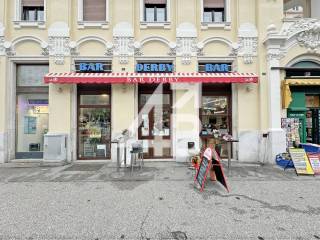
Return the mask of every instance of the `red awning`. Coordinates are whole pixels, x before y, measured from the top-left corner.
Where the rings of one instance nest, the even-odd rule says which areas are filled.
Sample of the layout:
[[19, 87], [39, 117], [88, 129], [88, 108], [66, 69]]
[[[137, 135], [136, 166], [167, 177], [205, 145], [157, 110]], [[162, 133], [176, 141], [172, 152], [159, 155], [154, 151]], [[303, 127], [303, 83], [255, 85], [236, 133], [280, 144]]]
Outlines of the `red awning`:
[[119, 83], [187, 83], [202, 83], [200, 82], [209, 83], [258, 83], [258, 75], [251, 73], [48, 73], [44, 78], [45, 83], [70, 84], [79, 83], [88, 84], [96, 84]]

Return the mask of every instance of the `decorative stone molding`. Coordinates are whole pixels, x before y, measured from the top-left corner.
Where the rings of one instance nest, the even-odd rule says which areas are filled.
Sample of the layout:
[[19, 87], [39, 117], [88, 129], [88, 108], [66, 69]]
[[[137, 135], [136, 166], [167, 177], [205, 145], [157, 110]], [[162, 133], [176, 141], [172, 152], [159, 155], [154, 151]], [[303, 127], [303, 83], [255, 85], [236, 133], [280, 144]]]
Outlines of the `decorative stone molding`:
[[68, 25], [64, 22], [56, 22], [51, 25], [51, 26], [48, 31], [49, 41], [49, 55], [54, 57], [55, 59], [55, 63], [59, 65], [65, 64], [64, 63], [64, 58], [69, 55], [70, 55], [70, 45], [69, 29]]
[[258, 33], [256, 28], [253, 24], [249, 23], [245, 23], [240, 26], [238, 34], [239, 47], [238, 52], [238, 56], [242, 57], [245, 64], [249, 64], [253, 63], [253, 58], [257, 56], [258, 37]]
[[282, 59], [285, 55], [285, 53], [283, 51], [282, 52], [280, 48], [272, 48], [268, 50], [267, 53], [267, 60], [269, 61], [274, 60], [278, 60]]
[[288, 23], [284, 25], [280, 33], [284, 35], [289, 39], [295, 38], [299, 45], [308, 49], [309, 52], [315, 52], [319, 50], [320, 44], [320, 20], [316, 19], [301, 19], [301, 20]]
[[119, 58], [119, 63], [122, 64], [127, 64], [129, 60], [129, 56], [130, 57], [134, 56], [135, 51], [134, 44], [133, 29], [130, 23], [126, 22], [122, 22], [117, 24], [113, 30], [113, 52], [114, 56], [118, 56]]
[[198, 51], [197, 44], [197, 31], [194, 25], [190, 23], [181, 23], [177, 29], [176, 36], [176, 45], [177, 43], [176, 50], [176, 55], [181, 58], [182, 64], [187, 65], [191, 64], [191, 57], [197, 56]]

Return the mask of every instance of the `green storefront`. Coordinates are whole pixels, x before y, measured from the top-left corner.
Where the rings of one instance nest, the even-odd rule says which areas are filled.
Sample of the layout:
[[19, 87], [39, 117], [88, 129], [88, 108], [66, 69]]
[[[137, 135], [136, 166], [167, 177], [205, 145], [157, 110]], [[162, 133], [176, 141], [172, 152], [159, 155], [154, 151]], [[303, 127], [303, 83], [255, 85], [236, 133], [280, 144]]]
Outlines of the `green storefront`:
[[298, 118], [300, 123], [299, 130], [300, 139], [301, 143], [313, 143], [320, 144], [320, 65], [314, 62], [309, 61], [305, 61], [296, 64], [292, 67], [286, 69], [286, 82], [290, 87], [291, 98], [292, 100], [287, 109], [287, 118]]

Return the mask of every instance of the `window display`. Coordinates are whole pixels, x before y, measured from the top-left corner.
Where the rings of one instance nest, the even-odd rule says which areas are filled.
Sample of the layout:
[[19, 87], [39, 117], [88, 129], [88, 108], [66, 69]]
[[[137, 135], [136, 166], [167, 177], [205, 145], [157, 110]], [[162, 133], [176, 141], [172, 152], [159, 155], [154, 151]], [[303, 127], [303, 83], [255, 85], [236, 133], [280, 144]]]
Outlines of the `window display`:
[[227, 147], [222, 138], [225, 135], [231, 134], [230, 118], [229, 103], [229, 96], [202, 96], [202, 107], [200, 111], [200, 114], [202, 126], [200, 134], [203, 140], [203, 146], [208, 145], [215, 145], [220, 147], [220, 153], [222, 157], [226, 157], [227, 153]]
[[80, 99], [78, 118], [78, 155], [80, 159], [101, 159], [110, 158], [111, 120], [110, 95], [106, 94], [89, 94], [87, 95], [80, 95], [79, 99]]

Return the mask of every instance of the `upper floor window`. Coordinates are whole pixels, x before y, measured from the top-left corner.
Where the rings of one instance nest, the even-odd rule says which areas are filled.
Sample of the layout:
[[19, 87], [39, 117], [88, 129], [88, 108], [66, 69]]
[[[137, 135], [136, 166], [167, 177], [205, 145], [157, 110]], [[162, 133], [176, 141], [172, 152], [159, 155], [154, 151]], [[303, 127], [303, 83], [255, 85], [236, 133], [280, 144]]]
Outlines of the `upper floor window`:
[[226, 8], [225, 0], [203, 0], [203, 22], [206, 23], [218, 23], [225, 22]]
[[107, 20], [107, 14], [108, 0], [78, 0], [79, 9], [78, 10], [78, 15], [79, 13], [78, 20], [81, 22], [106, 22]]
[[167, 1], [165, 0], [144, 0], [144, 21], [147, 22], [166, 22], [167, 20]]
[[307, 18], [311, 17], [311, 1], [309, 0], [284, 0], [284, 4], [283, 2], [284, 8], [284, 18], [290, 19], [299, 18]]
[[20, 9], [21, 7], [21, 19], [19, 20], [26, 21], [34, 21], [32, 22], [40, 21], [44, 21], [44, 0], [21, 0], [21, 4]]

